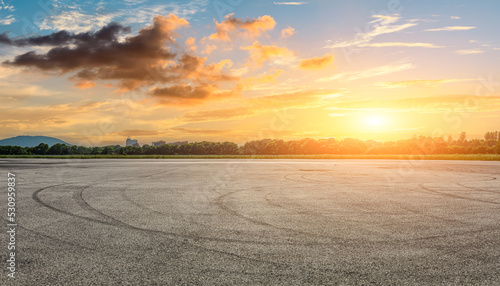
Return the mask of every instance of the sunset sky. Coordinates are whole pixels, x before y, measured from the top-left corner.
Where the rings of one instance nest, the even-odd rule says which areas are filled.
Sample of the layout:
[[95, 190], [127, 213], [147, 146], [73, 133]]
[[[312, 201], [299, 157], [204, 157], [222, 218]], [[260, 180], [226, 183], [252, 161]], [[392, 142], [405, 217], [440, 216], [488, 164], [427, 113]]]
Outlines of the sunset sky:
[[445, 137], [466, 131], [469, 137], [481, 137], [487, 131], [500, 130], [500, 1], [418, 1], [412, 0], [357, 1], [331, 0], [293, 2], [228, 0], [164, 1], [149, 0], [79, 1], [52, 0], [30, 1], [0, 0], [0, 139], [20, 135], [37, 135], [52, 136], [80, 146], [124, 144], [127, 137], [138, 139], [141, 145], [157, 141], [232, 141], [240, 144], [252, 140], [270, 138], [289, 140], [307, 138], [353, 138], [383, 140], [396, 140], [418, 135]]

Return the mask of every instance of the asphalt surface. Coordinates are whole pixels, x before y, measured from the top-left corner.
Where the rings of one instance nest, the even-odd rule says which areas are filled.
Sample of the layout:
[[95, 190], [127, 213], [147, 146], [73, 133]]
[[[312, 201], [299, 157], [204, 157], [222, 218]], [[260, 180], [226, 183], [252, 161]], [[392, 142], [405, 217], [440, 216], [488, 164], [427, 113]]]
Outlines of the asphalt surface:
[[[91, 160], [0, 159], [2, 193], [0, 207], [4, 223], [0, 244], [3, 264], [0, 284], [5, 285], [500, 285], [500, 162], [451, 161], [340, 160]], [[16, 174], [17, 186], [16, 279], [7, 278], [8, 241], [7, 226], [7, 171]]]

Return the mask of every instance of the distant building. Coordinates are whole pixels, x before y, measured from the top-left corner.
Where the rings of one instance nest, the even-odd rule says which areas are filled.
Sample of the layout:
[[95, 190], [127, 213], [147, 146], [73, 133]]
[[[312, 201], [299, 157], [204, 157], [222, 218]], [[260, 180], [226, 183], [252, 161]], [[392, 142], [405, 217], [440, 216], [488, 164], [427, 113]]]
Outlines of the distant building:
[[166, 144], [166, 142], [162, 140], [156, 142], [152, 142], [152, 145], [156, 147], [161, 146]]
[[127, 138], [126, 142], [126, 146], [131, 146], [140, 147], [139, 143], [138, 145], [138, 140], [133, 140], [129, 138]]

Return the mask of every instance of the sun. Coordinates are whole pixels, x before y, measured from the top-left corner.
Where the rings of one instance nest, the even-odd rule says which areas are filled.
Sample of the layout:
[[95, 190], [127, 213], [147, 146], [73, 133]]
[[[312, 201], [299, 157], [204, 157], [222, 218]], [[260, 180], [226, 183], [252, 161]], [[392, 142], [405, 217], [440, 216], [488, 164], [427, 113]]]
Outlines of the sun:
[[386, 124], [386, 120], [383, 116], [379, 115], [370, 115], [365, 117], [365, 125], [366, 123], [367, 127], [374, 129], [378, 129], [383, 128]]

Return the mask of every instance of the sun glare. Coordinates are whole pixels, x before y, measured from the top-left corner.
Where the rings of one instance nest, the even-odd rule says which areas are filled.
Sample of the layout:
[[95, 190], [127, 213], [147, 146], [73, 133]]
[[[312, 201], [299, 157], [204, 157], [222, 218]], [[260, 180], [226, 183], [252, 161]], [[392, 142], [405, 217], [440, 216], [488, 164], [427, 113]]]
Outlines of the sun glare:
[[383, 116], [379, 115], [370, 115], [365, 118], [365, 122], [368, 127], [374, 129], [379, 129], [385, 126], [386, 124], [386, 120]]

